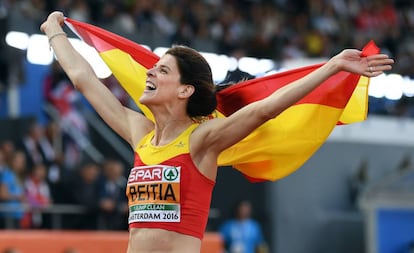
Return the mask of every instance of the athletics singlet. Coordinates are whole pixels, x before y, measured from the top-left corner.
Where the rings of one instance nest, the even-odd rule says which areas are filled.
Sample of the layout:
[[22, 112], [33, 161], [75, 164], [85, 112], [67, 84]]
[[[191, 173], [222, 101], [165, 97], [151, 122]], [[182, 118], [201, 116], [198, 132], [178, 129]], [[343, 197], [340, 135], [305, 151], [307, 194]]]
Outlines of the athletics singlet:
[[135, 155], [134, 168], [131, 169], [126, 190], [126, 194], [128, 198], [129, 212], [129, 228], [157, 228], [164, 229], [196, 237], [202, 239], [207, 223], [212, 191], [214, 187], [215, 182], [202, 175], [200, 171], [195, 166], [190, 156], [189, 149], [189, 136], [199, 124], [193, 124], [172, 142], [163, 146], [155, 146], [150, 143], [154, 135], [154, 130], [145, 136], [138, 145], [135, 150]]

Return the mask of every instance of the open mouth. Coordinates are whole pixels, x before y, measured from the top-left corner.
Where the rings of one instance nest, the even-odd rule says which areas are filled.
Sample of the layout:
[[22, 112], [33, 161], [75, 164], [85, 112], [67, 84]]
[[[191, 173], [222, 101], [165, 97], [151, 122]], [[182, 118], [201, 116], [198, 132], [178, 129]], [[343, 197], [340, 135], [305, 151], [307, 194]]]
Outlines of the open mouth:
[[151, 82], [147, 81], [146, 84], [145, 88], [147, 89], [145, 90], [152, 90], [150, 91], [155, 90], [156, 90], [156, 86]]

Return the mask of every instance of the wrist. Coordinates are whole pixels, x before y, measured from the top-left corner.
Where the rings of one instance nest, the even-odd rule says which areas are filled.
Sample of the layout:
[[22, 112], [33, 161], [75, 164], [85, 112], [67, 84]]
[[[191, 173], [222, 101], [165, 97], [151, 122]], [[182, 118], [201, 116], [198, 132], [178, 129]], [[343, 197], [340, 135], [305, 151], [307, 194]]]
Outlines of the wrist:
[[59, 32], [58, 32], [48, 35], [48, 39], [49, 45], [50, 45], [53, 39], [59, 36], [63, 36], [67, 37], [67, 35], [63, 30]]
[[49, 39], [56, 34], [64, 33], [63, 29], [59, 28], [60, 29], [49, 29], [45, 31], [45, 34], [48, 38]]
[[335, 58], [337, 57], [332, 57], [324, 66], [326, 67], [326, 71], [327, 70], [329, 75], [333, 75], [341, 71], [341, 68], [337, 59]]

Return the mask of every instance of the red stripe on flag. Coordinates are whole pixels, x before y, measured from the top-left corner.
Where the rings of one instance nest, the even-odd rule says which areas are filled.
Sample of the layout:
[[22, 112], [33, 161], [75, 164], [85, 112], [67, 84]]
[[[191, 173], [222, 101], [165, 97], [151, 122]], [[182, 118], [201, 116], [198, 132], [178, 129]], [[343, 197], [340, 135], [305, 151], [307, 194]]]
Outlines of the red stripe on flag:
[[[218, 105], [217, 109], [226, 116], [230, 115], [245, 105], [264, 98], [280, 88], [304, 76], [322, 66], [322, 64], [318, 64], [301, 68], [283, 72], [272, 75], [243, 82], [223, 90], [217, 93]], [[342, 109], [346, 106], [359, 80], [359, 76], [345, 72], [340, 72], [327, 80], [321, 85], [295, 104], [317, 104], [329, 106]]]
[[140, 45], [132, 41], [118, 35], [110, 32], [98, 27], [85, 23], [74, 20], [66, 17], [64, 21], [72, 25], [76, 31], [86, 43], [95, 48], [99, 53], [107, 51], [113, 49], [119, 49], [129, 54], [135, 61], [139, 63], [147, 69], [152, 68], [159, 59], [157, 55]]
[[[322, 63], [291, 70], [264, 77], [242, 82], [231, 87], [224, 89], [217, 93], [218, 105], [217, 109], [226, 116], [230, 115], [245, 105], [264, 98], [280, 88], [306, 75], [315, 70], [325, 63]], [[337, 108], [344, 108], [350, 99], [355, 88], [357, 86], [360, 75], [344, 72], [339, 72], [328, 79], [317, 88], [295, 104], [303, 104], [305, 103], [325, 105]], [[380, 49], [376, 46], [375, 42], [371, 40], [362, 50], [362, 56], [367, 56], [379, 53]]]
[[372, 55], [377, 54], [380, 52], [380, 47], [379, 49], [373, 40], [371, 40], [366, 44], [362, 50], [362, 56], [365, 57]]

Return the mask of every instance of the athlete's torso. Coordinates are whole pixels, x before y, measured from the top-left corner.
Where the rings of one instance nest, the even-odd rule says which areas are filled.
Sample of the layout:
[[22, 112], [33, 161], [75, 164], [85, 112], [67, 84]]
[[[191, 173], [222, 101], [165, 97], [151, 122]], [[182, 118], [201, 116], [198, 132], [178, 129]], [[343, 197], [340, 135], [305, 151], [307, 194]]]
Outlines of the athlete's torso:
[[[191, 249], [190, 241], [194, 240], [194, 247], [199, 247], [206, 226], [214, 181], [201, 174], [191, 158], [189, 146], [190, 135], [198, 124], [193, 124], [172, 142], [164, 146], [152, 146], [151, 141], [154, 134], [153, 132], [144, 137], [135, 150], [135, 158], [134, 167], [130, 173], [127, 190], [130, 212], [129, 219], [132, 241], [128, 247], [133, 247], [139, 240], [143, 243], [163, 245], [168, 248], [171, 244], [161, 242], [166, 238], [173, 237], [187, 242]], [[129, 252], [139, 252], [134, 250]], [[168, 250], [167, 252], [175, 252]]]

